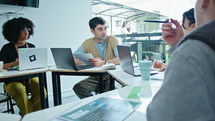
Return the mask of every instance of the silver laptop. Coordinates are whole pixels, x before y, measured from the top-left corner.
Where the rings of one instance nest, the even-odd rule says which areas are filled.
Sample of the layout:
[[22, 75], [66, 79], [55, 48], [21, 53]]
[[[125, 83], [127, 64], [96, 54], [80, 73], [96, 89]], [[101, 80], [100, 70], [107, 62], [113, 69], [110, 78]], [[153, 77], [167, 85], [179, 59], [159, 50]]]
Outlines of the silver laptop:
[[68, 69], [77, 70], [86, 69], [94, 67], [95, 66], [89, 65], [76, 65], [74, 59], [73, 54], [71, 48], [51, 48], [51, 50], [55, 63], [57, 67], [57, 68]]
[[47, 67], [47, 48], [21, 48], [18, 53], [19, 59], [19, 70], [25, 70], [39, 68]]
[[139, 66], [134, 66], [132, 60], [131, 54], [130, 52], [130, 48], [129, 46], [117, 45], [117, 48], [120, 61], [121, 69], [126, 72], [134, 76], [140, 76], [141, 74], [140, 75], [140, 71], [138, 67]]

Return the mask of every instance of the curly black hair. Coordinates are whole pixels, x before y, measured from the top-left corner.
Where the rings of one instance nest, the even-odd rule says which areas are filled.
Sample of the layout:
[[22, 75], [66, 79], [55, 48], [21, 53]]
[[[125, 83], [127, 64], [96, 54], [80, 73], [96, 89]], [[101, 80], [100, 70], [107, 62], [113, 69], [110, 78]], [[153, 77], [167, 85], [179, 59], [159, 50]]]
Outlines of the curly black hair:
[[105, 23], [106, 25], [106, 22], [103, 18], [99, 17], [96, 17], [92, 18], [89, 22], [89, 27], [94, 30], [98, 24], [104, 25]]
[[2, 29], [2, 33], [5, 39], [9, 41], [10, 42], [17, 42], [21, 31], [22, 31], [26, 28], [27, 28], [29, 33], [28, 40], [34, 33], [34, 27], [35, 27], [33, 23], [33, 22], [26, 18], [18, 17], [20, 18], [14, 18], [10, 20], [9, 20], [3, 24]]
[[185, 19], [186, 17], [189, 21], [189, 25], [190, 27], [193, 23], [197, 23], [195, 22], [194, 9], [194, 8], [189, 9], [188, 11], [184, 12], [183, 16], [182, 25], [184, 29], [186, 29], [184, 25]]

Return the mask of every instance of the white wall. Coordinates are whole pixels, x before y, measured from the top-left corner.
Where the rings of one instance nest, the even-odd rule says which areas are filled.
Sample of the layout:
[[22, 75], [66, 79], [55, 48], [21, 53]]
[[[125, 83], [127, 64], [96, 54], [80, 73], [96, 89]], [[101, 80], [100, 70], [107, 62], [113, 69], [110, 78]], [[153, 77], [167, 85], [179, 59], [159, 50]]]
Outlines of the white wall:
[[[46, 48], [55, 47], [69, 47], [73, 49], [71, 50], [76, 50], [85, 39], [92, 36], [89, 30], [88, 22], [91, 17], [91, 8], [92, 0], [40, 0], [39, 8], [34, 8], [26, 7], [19, 12], [24, 15], [9, 15], [9, 19], [16, 17], [25, 17], [33, 21], [36, 27], [34, 36], [31, 37], [28, 41], [34, 44], [38, 47], [48, 47]], [[71, 91], [74, 84], [75, 83], [84, 77], [68, 77], [62, 78], [63, 82], [62, 83], [62, 91]], [[23, 7], [4, 5], [0, 5], [0, 14], [5, 12], [15, 12]], [[2, 14], [0, 17], [0, 29], [2, 33], [2, 24], [8, 19], [6, 15]], [[52, 94], [51, 77], [49, 72], [48, 75], [48, 84], [49, 94]], [[48, 56], [49, 54], [48, 61], [49, 64], [54, 64], [54, 60], [49, 49]], [[7, 42], [0, 33], [0, 48]]]

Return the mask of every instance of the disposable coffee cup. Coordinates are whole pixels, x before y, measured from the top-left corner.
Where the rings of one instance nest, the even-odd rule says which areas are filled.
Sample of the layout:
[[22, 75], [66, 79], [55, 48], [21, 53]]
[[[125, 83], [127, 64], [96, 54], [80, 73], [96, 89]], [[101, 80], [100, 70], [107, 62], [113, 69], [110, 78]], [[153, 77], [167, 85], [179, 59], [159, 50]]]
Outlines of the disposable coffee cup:
[[144, 81], [149, 81], [150, 79], [150, 74], [152, 65], [152, 61], [146, 60], [142, 60], [144, 61], [139, 61], [139, 66], [141, 74], [141, 79]]
[[151, 84], [150, 81], [142, 81], [142, 85], [141, 83], [142, 86], [140, 92], [138, 93], [139, 97], [146, 98], [151, 98], [152, 96]]

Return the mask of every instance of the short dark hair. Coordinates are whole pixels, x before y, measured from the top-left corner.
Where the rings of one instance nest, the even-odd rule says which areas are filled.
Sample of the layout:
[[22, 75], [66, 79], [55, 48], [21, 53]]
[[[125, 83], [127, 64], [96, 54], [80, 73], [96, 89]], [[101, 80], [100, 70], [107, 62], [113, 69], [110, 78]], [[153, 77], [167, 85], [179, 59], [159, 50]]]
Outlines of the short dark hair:
[[33, 23], [29, 19], [20, 17], [18, 18], [14, 18], [10, 20], [9, 20], [3, 24], [2, 29], [2, 33], [5, 39], [9, 41], [10, 42], [17, 42], [21, 31], [25, 29], [26, 28], [28, 29], [29, 33], [28, 39], [29, 37], [30, 39], [30, 36], [34, 34], [34, 27], [35, 27]]
[[188, 11], [184, 12], [183, 16], [182, 25], [184, 29], [186, 29], [184, 25], [185, 19], [186, 17], [189, 21], [189, 25], [190, 27], [193, 23], [197, 23], [195, 21], [194, 12], [194, 8], [189, 9]]
[[103, 18], [99, 17], [95, 17], [91, 19], [90, 19], [89, 23], [89, 27], [94, 30], [97, 25], [99, 24], [103, 25], [107, 23], [106, 22]]

